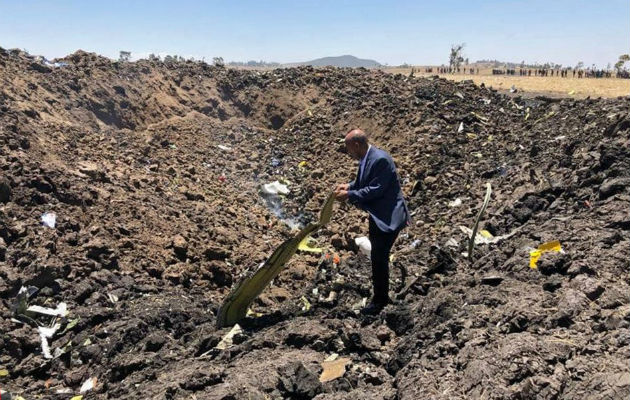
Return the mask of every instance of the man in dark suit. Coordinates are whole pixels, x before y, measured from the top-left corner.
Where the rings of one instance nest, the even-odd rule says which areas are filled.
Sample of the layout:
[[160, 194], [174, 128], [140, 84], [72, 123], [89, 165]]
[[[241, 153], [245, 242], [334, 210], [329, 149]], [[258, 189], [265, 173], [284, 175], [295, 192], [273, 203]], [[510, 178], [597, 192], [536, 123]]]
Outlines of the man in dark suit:
[[373, 291], [372, 302], [363, 312], [375, 313], [380, 311], [389, 301], [389, 259], [391, 248], [400, 231], [408, 224], [409, 218], [408, 210], [403, 197], [400, 184], [394, 163], [390, 155], [383, 150], [369, 144], [367, 136], [361, 129], [353, 129], [346, 135], [345, 142], [347, 153], [354, 159], [360, 161], [356, 179], [352, 183], [338, 185], [335, 191], [336, 198], [341, 201], [347, 201], [369, 213], [369, 238], [372, 246], [371, 255]]

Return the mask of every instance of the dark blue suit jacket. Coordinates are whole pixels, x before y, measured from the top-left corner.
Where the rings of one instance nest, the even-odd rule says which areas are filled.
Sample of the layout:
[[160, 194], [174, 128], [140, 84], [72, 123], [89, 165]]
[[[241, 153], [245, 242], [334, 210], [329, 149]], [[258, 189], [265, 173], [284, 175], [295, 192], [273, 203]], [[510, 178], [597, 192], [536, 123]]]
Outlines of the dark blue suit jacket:
[[368, 212], [380, 230], [384, 232], [392, 232], [405, 227], [409, 219], [409, 214], [402, 193], [394, 162], [389, 154], [383, 150], [372, 146], [368, 153], [364, 169], [361, 175], [357, 174], [357, 179], [349, 184], [349, 202]]

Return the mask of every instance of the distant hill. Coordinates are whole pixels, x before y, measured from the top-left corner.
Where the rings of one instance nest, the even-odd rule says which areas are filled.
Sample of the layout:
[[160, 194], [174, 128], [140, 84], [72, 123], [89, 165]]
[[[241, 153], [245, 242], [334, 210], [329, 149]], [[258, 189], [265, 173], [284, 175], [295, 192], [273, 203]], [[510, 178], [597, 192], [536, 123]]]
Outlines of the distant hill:
[[300, 63], [292, 64], [293, 65], [327, 66], [344, 67], [350, 67], [354, 68], [363, 67], [368, 68], [381, 66], [381, 64], [374, 60], [366, 59], [361, 59], [351, 55], [341, 55], [343, 56], [332, 57], [328, 57], [320, 58], [310, 61]]

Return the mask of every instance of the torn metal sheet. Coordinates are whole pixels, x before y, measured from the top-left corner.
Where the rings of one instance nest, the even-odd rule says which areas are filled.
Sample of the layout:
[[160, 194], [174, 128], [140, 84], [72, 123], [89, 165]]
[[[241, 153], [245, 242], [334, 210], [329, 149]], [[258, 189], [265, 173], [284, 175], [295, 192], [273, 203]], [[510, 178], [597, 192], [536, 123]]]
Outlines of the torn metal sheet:
[[93, 389], [96, 386], [97, 380], [96, 376], [91, 378], [87, 379], [82, 385], [80, 389], [80, 393], [84, 393], [89, 391]]
[[477, 235], [477, 231], [481, 217], [485, 211], [488, 205], [492, 191], [490, 183], [486, 183], [486, 194], [481, 208], [477, 216], [474, 224], [472, 230], [469, 241], [468, 248], [468, 257], [472, 262], [473, 253], [475, 242]]
[[334, 199], [334, 195], [332, 192], [328, 197], [321, 211], [319, 221], [308, 225], [300, 231], [294, 237], [283, 242], [262, 265], [250, 276], [237, 283], [225, 299], [217, 315], [217, 324], [218, 328], [233, 325], [245, 317], [249, 306], [253, 301], [282, 270], [285, 265], [296, 252], [300, 244], [306, 237], [319, 229], [330, 221], [332, 214]]
[[538, 246], [538, 248], [530, 251], [530, 261], [529, 266], [533, 269], [537, 269], [537, 263], [542, 254], [548, 252], [558, 252], [563, 253], [563, 250], [559, 241], [555, 240], [553, 241], [544, 243]]
[[68, 315], [67, 307], [66, 303], [63, 302], [58, 304], [57, 308], [53, 309], [36, 305], [29, 306], [25, 311], [30, 312], [51, 316], [55, 316], [64, 317]]
[[297, 249], [304, 252], [308, 252], [321, 254], [324, 251], [320, 248], [316, 247], [316, 242], [309, 236], [305, 237], [300, 243]]
[[[509, 238], [519, 232], [521, 227], [520, 227], [507, 234], [498, 236], [494, 236], [487, 231], [486, 230], [482, 230], [476, 233], [474, 241], [475, 245], [480, 244], [488, 244], [497, 243]], [[460, 230], [467, 235], [469, 239], [472, 237], [472, 229], [464, 226], [459, 226]]]
[[28, 306], [28, 302], [29, 298], [33, 296], [39, 289], [33, 286], [28, 287], [22, 286], [19, 291], [17, 297], [16, 302], [13, 307], [13, 311], [15, 315], [24, 315], [26, 312]]
[[223, 350], [233, 345], [233, 338], [238, 334], [242, 334], [243, 332], [242, 328], [237, 324], [235, 324], [233, 328], [229, 331], [215, 347], [216, 348], [220, 350]]

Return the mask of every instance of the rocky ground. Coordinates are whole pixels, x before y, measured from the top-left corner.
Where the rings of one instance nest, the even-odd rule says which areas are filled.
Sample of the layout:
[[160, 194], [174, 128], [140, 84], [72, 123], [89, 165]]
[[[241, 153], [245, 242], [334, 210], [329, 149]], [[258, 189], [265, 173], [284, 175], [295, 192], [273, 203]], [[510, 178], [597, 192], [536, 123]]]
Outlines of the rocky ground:
[[[78, 52], [60, 61], [62, 66], [48, 66], [23, 52], [0, 50], [0, 387], [26, 399], [71, 399], [89, 378], [96, 378], [94, 388], [83, 393], [83, 399], [416, 399], [420, 398], [605, 399], [627, 398], [630, 391], [630, 184], [630, 105], [628, 98], [587, 100], [505, 97], [488, 88], [436, 78], [414, 78], [365, 70], [294, 68], [263, 72], [230, 70], [193, 62], [167, 63], [155, 62], [115, 63], [91, 53]], [[396, 160], [413, 221], [396, 242], [391, 274], [393, 303], [377, 316], [362, 316], [358, 311], [370, 293], [369, 262], [357, 250], [354, 239], [367, 233], [366, 215], [344, 204], [336, 205], [332, 222], [314, 237], [325, 253], [340, 255], [339, 265], [322, 255], [299, 252], [253, 306], [232, 346], [216, 348], [230, 328], [216, 329], [215, 313], [234, 282], [260, 264], [290, 234], [293, 226], [313, 220], [334, 184], [352, 180], [357, 165], [343, 152], [343, 135], [350, 127], [363, 127], [375, 144], [389, 151]], [[494, 191], [480, 227], [503, 241], [475, 246], [472, 261], [464, 256], [468, 237], [459, 226], [472, 227], [488, 182]], [[61, 318], [17, 311], [19, 288], [32, 288], [27, 303], [52, 308], [66, 302], [69, 313]], [[260, 194], [260, 185], [277, 180], [288, 181], [290, 192], [275, 209]], [[321, 383], [322, 362], [333, 354], [349, 359], [342, 377]], [[531, 249], [557, 239], [564, 252], [543, 253], [535, 270], [529, 267]], [[56, 324], [60, 327], [48, 340], [51, 358], [44, 356], [38, 327]], [[42, 225], [44, 213], [55, 213], [55, 228]]]

